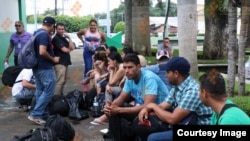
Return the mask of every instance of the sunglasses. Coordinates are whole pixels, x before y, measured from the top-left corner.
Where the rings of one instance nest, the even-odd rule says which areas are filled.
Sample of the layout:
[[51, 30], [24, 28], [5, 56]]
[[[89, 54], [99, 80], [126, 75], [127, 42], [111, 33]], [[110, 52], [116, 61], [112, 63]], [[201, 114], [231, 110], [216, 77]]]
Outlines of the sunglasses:
[[15, 25], [15, 27], [21, 27], [21, 25]]

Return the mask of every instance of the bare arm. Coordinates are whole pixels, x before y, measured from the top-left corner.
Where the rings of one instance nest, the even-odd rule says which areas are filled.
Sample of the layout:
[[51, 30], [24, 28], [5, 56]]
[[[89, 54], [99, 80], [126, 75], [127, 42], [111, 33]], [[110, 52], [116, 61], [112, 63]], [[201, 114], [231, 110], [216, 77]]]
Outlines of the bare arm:
[[77, 31], [77, 36], [84, 44], [84, 41], [82, 37], [84, 34], [85, 36], [86, 30], [87, 29], [83, 29], [78, 32]]
[[47, 51], [46, 49], [47, 47], [43, 45], [40, 45], [39, 48], [39, 53], [40, 55], [48, 60], [50, 60], [50, 61], [55, 63], [59, 62], [59, 57], [54, 57], [50, 56], [50, 55]]
[[144, 98], [144, 104], [142, 105], [130, 107], [117, 107], [119, 106], [124, 102], [129, 95], [124, 92], [122, 92], [119, 97], [112, 102], [111, 107], [112, 107], [111, 110], [111, 114], [124, 113], [135, 113], [135, 114], [139, 113], [142, 108], [143, 108], [149, 103], [155, 102], [155, 98], [156, 99], [155, 95], [146, 95]]
[[125, 72], [123, 68], [119, 68], [117, 72], [116, 73], [111, 76], [113, 77], [110, 77], [109, 81], [109, 85], [112, 86], [114, 86], [122, 80], [125, 74]]
[[70, 37], [67, 33], [64, 33], [65, 37], [67, 38], [69, 43], [69, 47], [68, 48], [66, 47], [61, 48], [61, 51], [67, 53], [71, 52], [74, 48], [73, 42], [72, 41]]
[[139, 117], [140, 121], [143, 121], [143, 119], [147, 119], [147, 114], [144, 113], [144, 116], [142, 113], [146, 110], [147, 112], [154, 111], [154, 112], [157, 116], [158, 117], [162, 120], [172, 125], [176, 124], [186, 117], [191, 113], [191, 111], [185, 110], [178, 107], [173, 110], [175, 111], [171, 112], [167, 111], [166, 109], [171, 106], [171, 105], [166, 102], [162, 102], [160, 105], [154, 104], [156, 103], [151, 103], [146, 106], [146, 108], [145, 108], [140, 112]]
[[100, 32], [101, 37], [102, 41], [101, 43], [105, 43], [106, 41], [106, 37], [104, 33], [102, 32]]
[[36, 85], [31, 83], [28, 81], [24, 79], [23, 78], [22, 83], [23, 87], [29, 89], [35, 89], [36, 87]]
[[15, 47], [11, 44], [10, 43], [6, 57], [4, 61], [4, 62], [8, 62], [9, 57], [11, 54], [14, 48]]

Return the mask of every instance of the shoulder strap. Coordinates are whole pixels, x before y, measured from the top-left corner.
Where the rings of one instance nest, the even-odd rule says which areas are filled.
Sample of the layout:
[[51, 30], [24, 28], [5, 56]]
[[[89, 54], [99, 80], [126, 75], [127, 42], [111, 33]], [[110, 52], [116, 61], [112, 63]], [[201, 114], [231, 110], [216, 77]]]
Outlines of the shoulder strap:
[[23, 81], [21, 80], [17, 80], [19, 81], [15, 81], [14, 83], [18, 83]]
[[37, 31], [34, 35], [33, 37], [35, 38], [40, 34], [46, 31], [42, 30], [39, 30], [41, 31]]
[[34, 134], [32, 132], [28, 132], [26, 135], [18, 136], [14, 136], [14, 138], [10, 140], [13, 141], [21, 141], [26, 140], [30, 138], [32, 138], [30, 137]]
[[224, 112], [228, 109], [232, 107], [239, 107], [237, 105], [230, 103], [229, 104], [225, 104], [222, 109], [219, 115], [217, 120], [216, 125], [218, 125], [219, 119]]

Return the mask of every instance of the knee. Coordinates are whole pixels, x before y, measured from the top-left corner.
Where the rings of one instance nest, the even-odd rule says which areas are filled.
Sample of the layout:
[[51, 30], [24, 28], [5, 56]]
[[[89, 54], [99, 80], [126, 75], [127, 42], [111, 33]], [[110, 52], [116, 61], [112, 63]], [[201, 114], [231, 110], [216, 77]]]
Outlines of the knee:
[[150, 134], [147, 139], [147, 141], [156, 141], [156, 139], [154, 135], [155, 134]]

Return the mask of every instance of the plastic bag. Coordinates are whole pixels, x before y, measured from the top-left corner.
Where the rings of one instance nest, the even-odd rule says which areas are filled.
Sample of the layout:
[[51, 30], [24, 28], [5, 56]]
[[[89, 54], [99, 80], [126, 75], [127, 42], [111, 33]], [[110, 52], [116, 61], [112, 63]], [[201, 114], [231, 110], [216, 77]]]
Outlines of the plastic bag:
[[7, 61], [6, 63], [5, 61], [4, 66], [5, 69], [9, 67], [9, 65]]

